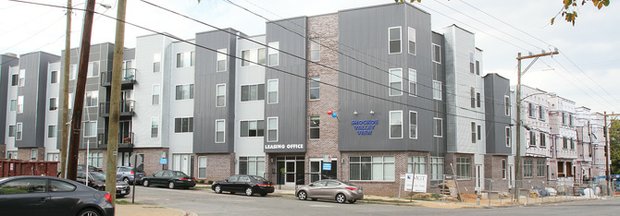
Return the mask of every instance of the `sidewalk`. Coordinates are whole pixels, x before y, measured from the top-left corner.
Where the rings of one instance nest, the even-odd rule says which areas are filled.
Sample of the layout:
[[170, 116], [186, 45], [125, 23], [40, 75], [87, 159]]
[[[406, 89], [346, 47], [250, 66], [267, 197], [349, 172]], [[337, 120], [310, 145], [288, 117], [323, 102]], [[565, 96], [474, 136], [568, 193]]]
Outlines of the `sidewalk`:
[[197, 214], [177, 209], [174, 209], [149, 205], [127, 205], [117, 204], [115, 214], [121, 216], [129, 215], [134, 216], [193, 216]]

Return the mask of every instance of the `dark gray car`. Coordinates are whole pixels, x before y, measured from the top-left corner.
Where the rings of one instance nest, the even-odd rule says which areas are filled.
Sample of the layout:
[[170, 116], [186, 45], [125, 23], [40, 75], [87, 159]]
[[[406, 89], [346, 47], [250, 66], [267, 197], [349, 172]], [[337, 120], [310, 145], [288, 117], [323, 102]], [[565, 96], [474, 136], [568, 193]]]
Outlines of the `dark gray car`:
[[135, 183], [137, 184], [141, 184], [141, 179], [145, 176], [145, 172], [135, 169], [137, 168], [126, 166], [120, 166], [122, 167], [117, 167], [117, 181], [123, 181], [128, 184], [133, 184], [134, 182], [134, 176], [135, 178]]
[[114, 216], [114, 208], [111, 203], [113, 197], [108, 193], [103, 191], [99, 191], [74, 181], [66, 180], [54, 177], [40, 176], [15, 176], [0, 179], [0, 207], [2, 215], [29, 215], [36, 216], [40, 215], [51, 216]]

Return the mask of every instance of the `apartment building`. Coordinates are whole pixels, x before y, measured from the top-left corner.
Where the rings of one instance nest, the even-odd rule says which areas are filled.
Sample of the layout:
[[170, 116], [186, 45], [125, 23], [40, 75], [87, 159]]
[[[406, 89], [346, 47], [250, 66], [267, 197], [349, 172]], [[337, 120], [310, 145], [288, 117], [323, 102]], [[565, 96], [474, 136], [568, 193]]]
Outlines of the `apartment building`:
[[576, 169], [575, 176], [575, 184], [580, 184], [594, 176], [593, 175], [593, 158], [594, 154], [592, 153], [594, 148], [593, 141], [596, 135], [592, 131], [592, 124], [594, 115], [589, 108], [585, 107], [577, 107], [575, 110], [575, 127], [576, 131], [577, 139], [576, 143], [578, 156], [575, 162]]
[[[8, 94], [9, 86], [13, 86], [13, 68], [19, 64], [19, 60], [15, 54], [10, 54], [8, 53], [0, 55], [0, 101], [9, 101]], [[6, 124], [7, 116], [7, 110], [11, 109], [11, 102], [5, 104], [0, 104], [0, 133], [3, 136], [0, 140], [0, 159], [7, 158], [12, 158], [14, 154], [8, 155], [6, 151], [7, 142], [6, 137], [8, 137], [9, 129], [15, 130]], [[17, 157], [16, 153], [14, 156]]]
[[549, 97], [550, 108], [549, 111], [549, 125], [554, 148], [553, 147], [552, 153], [553, 157], [550, 162], [551, 166], [551, 180], [557, 180], [557, 184], [571, 186], [575, 180], [575, 174], [577, 170], [576, 161], [578, 159], [578, 155], [576, 143], [577, 137], [577, 132], [575, 126], [575, 102], [555, 95]]

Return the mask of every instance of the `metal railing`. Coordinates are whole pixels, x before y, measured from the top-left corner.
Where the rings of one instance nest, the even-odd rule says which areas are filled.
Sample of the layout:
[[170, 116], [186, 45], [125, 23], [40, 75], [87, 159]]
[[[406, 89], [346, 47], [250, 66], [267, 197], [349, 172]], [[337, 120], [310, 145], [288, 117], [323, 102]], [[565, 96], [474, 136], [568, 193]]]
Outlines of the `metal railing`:
[[[122, 70], [121, 83], [124, 84], [132, 84], [136, 83], [136, 73], [137, 69], [133, 68], [130, 68]], [[110, 72], [101, 72], [101, 76], [100, 77], [102, 86], [110, 86], [111, 84], [112, 77], [112, 73]]]
[[[131, 116], [135, 114], [134, 112], [135, 108], [135, 101], [133, 100], [121, 100], [120, 103], [120, 115], [123, 116]], [[110, 112], [110, 102], [104, 102], [99, 104], [100, 111], [99, 111], [102, 116], [108, 116]]]

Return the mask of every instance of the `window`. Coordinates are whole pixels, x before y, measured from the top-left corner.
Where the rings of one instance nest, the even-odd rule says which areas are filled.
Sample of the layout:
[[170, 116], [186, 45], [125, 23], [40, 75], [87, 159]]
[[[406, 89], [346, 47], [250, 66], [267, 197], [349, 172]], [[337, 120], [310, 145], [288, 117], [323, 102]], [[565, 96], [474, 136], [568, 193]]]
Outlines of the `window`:
[[398, 96], [402, 95], [402, 68], [392, 68], [390, 69], [389, 70], [389, 88], [390, 86], [389, 92], [389, 96]]
[[161, 60], [161, 55], [160, 53], [156, 53], [154, 54], [153, 55], [153, 72], [160, 72], [161, 62], [160, 64]]
[[21, 122], [17, 122], [19, 123], [16, 123], [16, 127], [15, 138], [17, 140], [22, 140], [23, 124]]
[[426, 157], [422, 156], [413, 156], [408, 158], [408, 166], [407, 173], [422, 174], [427, 174], [426, 169]]
[[314, 39], [310, 39], [310, 53], [311, 61], [316, 62], [320, 61], [320, 47], [319, 38], [312, 38]]
[[390, 111], [389, 114], [389, 127], [390, 129], [389, 134], [389, 138], [392, 139], [398, 139], [403, 138], [403, 127], [402, 129], [403, 123], [403, 115], [402, 111]]
[[70, 80], [75, 80], [77, 77], [77, 64], [71, 64], [70, 67]]
[[215, 121], [215, 143], [224, 143], [225, 141], [225, 120], [223, 119], [219, 119]]
[[574, 116], [571, 114], [569, 114], [569, 125], [570, 127], [574, 127]]
[[481, 140], [481, 125], [477, 125], [477, 140]]
[[48, 125], [48, 136], [46, 137], [51, 138], [55, 138], [56, 136], [56, 125]]
[[440, 64], [441, 62], [441, 46], [440, 46], [437, 44], [432, 44], [432, 50], [433, 62], [438, 63]]
[[194, 91], [194, 84], [189, 84], [185, 85], [177, 85], [176, 88], [176, 100], [180, 100], [193, 99], [194, 95], [193, 93]]
[[153, 84], [152, 99], [152, 105], [158, 105], [159, 103], [160, 87], [160, 85], [159, 84], [155, 84], [154, 86]]
[[319, 139], [320, 137], [320, 116], [310, 116], [309, 121], [309, 138], [312, 139]]
[[58, 77], [58, 71], [51, 71], [50, 76], [50, 83], [53, 84], [57, 83]]
[[530, 140], [529, 146], [534, 147], [536, 147], [536, 135], [534, 131], [530, 131], [529, 134], [529, 142]]
[[88, 157], [89, 163], [89, 165], [91, 165], [95, 167], [101, 168], [103, 165], [103, 153], [101, 152], [91, 152]]
[[507, 175], [507, 166], [506, 161], [507, 160], [503, 159], [502, 158], [501, 163], [502, 179], [506, 179]]
[[23, 113], [24, 109], [24, 96], [18, 96], [17, 103], [17, 113]]
[[271, 42], [269, 43], [268, 44], [269, 47], [268, 52], [268, 62], [269, 66], [278, 66], [279, 64], [279, 42]]
[[58, 109], [57, 99], [55, 98], [50, 98], [49, 101], [49, 111], [54, 111]]
[[264, 89], [264, 84], [259, 84], [257, 85], [247, 85], [241, 86], [241, 101], [249, 101], [260, 100], [264, 100], [264, 94], [265, 90]]
[[267, 142], [277, 142], [278, 140], [278, 135], [279, 131], [278, 126], [278, 117], [268, 117], [267, 120]]
[[76, 187], [74, 185], [60, 181], [55, 180], [51, 180], [49, 183], [49, 192], [69, 192], [74, 191]]
[[402, 37], [401, 28], [400, 26], [398, 27], [392, 27], [388, 29], [389, 39], [388, 45], [389, 49], [388, 53], [391, 54], [397, 54], [401, 53], [401, 47], [402, 47], [401, 43]]
[[476, 143], [476, 124], [475, 122], [471, 122], [471, 139], [472, 143]]
[[431, 164], [431, 180], [441, 180], [443, 179], [444, 163], [444, 158], [442, 157], [432, 157], [430, 158]]
[[158, 136], [158, 118], [156, 117], [152, 117], [151, 126], [151, 138], [157, 138]]
[[471, 158], [465, 157], [457, 157], [456, 160], [456, 165], [457, 179], [461, 180], [466, 179], [470, 179], [471, 177]]
[[409, 138], [412, 139], [417, 139], [418, 137], [418, 133], [417, 135], [418, 129], [418, 123], [417, 112], [413, 111], [409, 111]]
[[476, 88], [472, 87], [470, 89], [470, 104], [471, 108], [475, 108], [476, 106], [476, 96], [475, 89]]
[[541, 132], [540, 135], [540, 147], [544, 148], [545, 146], [546, 148], [546, 136], [545, 134]]
[[175, 118], [175, 133], [184, 133], [193, 132], [193, 117], [189, 117], [185, 118]]
[[15, 137], [16, 135], [16, 126], [14, 125], [9, 125], [8, 128], [8, 137]]
[[531, 159], [524, 159], [523, 169], [524, 173], [523, 172], [524, 177], [532, 177], [533, 175], [533, 160]]
[[195, 53], [196, 52], [192, 51], [190, 53], [190, 66], [194, 66], [195, 62]]
[[61, 154], [57, 153], [47, 153], [46, 160], [49, 161], [59, 161], [59, 155]]
[[267, 81], [267, 104], [277, 104], [278, 102], [278, 91], [279, 83], [278, 79], [271, 79]]
[[408, 73], [409, 92], [409, 95], [412, 96], [416, 96], [417, 94], [417, 71], [414, 69], [409, 68]]
[[441, 81], [433, 80], [433, 99], [438, 100], [442, 100], [442, 83]]
[[21, 69], [20, 71], [19, 69], [19, 76], [18, 85], [19, 87], [23, 87], [25, 84], [25, 69]]
[[20, 179], [16, 180], [10, 181], [0, 186], [0, 194], [6, 195], [15, 194], [41, 193], [45, 193], [47, 186], [47, 179]]
[[562, 125], [565, 126], [567, 125], [567, 121], [566, 117], [567, 119], [566, 113], [561, 113], [562, 117]]
[[570, 140], [570, 146], [571, 150], [574, 150], [575, 149], [575, 145], [574, 140], [572, 137]]
[[475, 73], [474, 66], [474, 55], [473, 53], [469, 53], [470, 59], [470, 73], [474, 74]]
[[258, 63], [261, 65], [265, 65], [266, 63], [266, 49], [264, 48], [259, 48], [257, 52], [258, 58]]
[[250, 121], [241, 121], [240, 124], [240, 131], [241, 137], [262, 137], [264, 136], [264, 132], [265, 124], [263, 120], [254, 120]]
[[531, 103], [528, 103], [528, 116], [531, 118], [535, 118], [535, 105]]
[[86, 95], [85, 106], [88, 107], [96, 107], [98, 102], [98, 96], [99, 92], [97, 91], [89, 91], [85, 93], [87, 94]]
[[177, 53], [176, 56], [176, 66], [177, 68], [181, 68], [184, 67], [184, 53]]
[[249, 59], [250, 61], [250, 50], [243, 50], [242, 52], [241, 50], [241, 55], [242, 59], [241, 62], [241, 66], [249, 66], [250, 64]]
[[17, 110], [17, 100], [11, 100], [10, 103], [10, 111], [13, 112]]
[[476, 94], [476, 105], [479, 109], [481, 106], [481, 94], [482, 93], [478, 92]]
[[207, 174], [207, 157], [205, 156], [199, 156], [198, 159], [198, 178], [202, 179], [206, 178]]
[[319, 100], [320, 98], [320, 77], [311, 77], [309, 83], [309, 96], [310, 100]]
[[414, 55], [416, 55], [416, 31], [414, 28], [408, 27], [408, 53]]
[[393, 156], [376, 156], [374, 157], [350, 157], [350, 180], [356, 180], [389, 181], [395, 181], [395, 165]]
[[561, 138], [563, 139], [563, 149], [568, 149], [568, 141], [566, 137]]
[[434, 137], [442, 137], [443, 135], [443, 119], [441, 118], [433, 118], [434, 126], [433, 124]]
[[544, 159], [538, 159], [537, 162], [537, 176], [541, 177], [546, 176], [546, 160]]
[[505, 95], [504, 98], [504, 108], [505, 114], [506, 116], [510, 116], [511, 112], [511, 106], [510, 97], [507, 95]]
[[511, 128], [510, 126], [506, 126], [505, 129], [505, 141], [506, 147], [511, 147], [512, 143]]
[[217, 84], [216, 87], [216, 107], [225, 107], [226, 105], [226, 84]]
[[216, 72], [223, 72], [227, 70], [227, 53], [228, 55], [227, 49], [219, 49], [217, 50], [216, 59]]
[[85, 122], [84, 123], [84, 136], [85, 138], [89, 138], [96, 137], [97, 135], [97, 122], [95, 121], [87, 121]]
[[97, 61], [93, 62], [89, 62], [88, 66], [87, 75], [89, 77], [94, 77], [98, 76], [99, 72], [99, 62]]
[[264, 176], [265, 170], [265, 157], [261, 156], [256, 156], [258, 157], [239, 157], [239, 174], [244, 175], [249, 175]]
[[480, 63], [477, 59], [475, 62], [476, 74], [479, 75], [480, 75]]
[[11, 77], [11, 86], [17, 86], [19, 82], [19, 74], [12, 74]]

